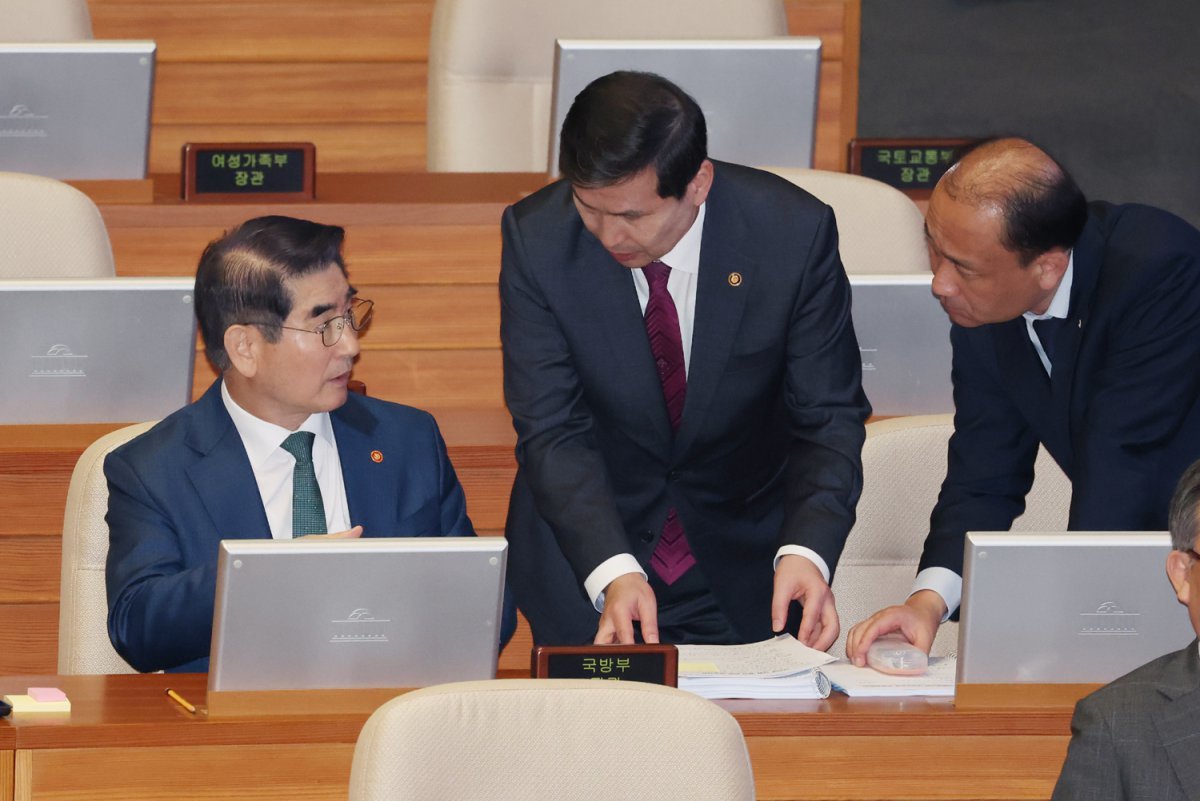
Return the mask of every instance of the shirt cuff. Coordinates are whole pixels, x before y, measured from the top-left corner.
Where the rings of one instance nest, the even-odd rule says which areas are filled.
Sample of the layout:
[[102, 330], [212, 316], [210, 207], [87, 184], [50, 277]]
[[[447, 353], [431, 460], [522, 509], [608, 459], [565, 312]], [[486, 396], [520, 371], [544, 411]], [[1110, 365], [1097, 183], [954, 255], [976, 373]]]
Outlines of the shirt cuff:
[[931, 590], [940, 595], [947, 607], [947, 611], [941, 620], [944, 624], [959, 606], [961, 602], [962, 586], [962, 578], [951, 570], [943, 567], [931, 567], [920, 571], [915, 578], [910, 595], [922, 590]]
[[604, 609], [605, 590], [612, 581], [622, 575], [633, 573], [640, 574], [644, 579], [648, 577], [642, 569], [640, 564], [632, 554], [622, 553], [609, 558], [596, 567], [584, 581], [584, 587], [588, 597], [592, 599], [596, 610], [602, 613]]
[[830, 580], [830, 571], [824, 559], [811, 549], [803, 546], [795, 545], [784, 545], [779, 548], [773, 563], [773, 569], [776, 569], [781, 558], [786, 555], [798, 555], [807, 559], [819, 569], [827, 585]]

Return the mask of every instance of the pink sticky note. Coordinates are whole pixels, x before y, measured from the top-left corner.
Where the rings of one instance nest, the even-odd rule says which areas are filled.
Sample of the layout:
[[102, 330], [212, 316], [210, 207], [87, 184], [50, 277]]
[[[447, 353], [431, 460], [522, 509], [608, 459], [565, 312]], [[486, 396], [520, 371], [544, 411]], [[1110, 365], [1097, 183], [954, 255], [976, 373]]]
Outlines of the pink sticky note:
[[52, 687], [29, 687], [26, 693], [37, 702], [46, 702], [63, 701], [67, 700], [67, 696], [61, 689]]

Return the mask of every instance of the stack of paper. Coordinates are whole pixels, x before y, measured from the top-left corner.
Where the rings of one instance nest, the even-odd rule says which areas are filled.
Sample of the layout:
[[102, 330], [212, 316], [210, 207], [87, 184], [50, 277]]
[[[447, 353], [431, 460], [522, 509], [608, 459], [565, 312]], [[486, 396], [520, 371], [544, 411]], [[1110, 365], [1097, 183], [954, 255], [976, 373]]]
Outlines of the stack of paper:
[[4, 695], [3, 699], [6, 703], [11, 704], [13, 715], [48, 714], [69, 714], [71, 710], [70, 702], [66, 695], [57, 688], [32, 687], [27, 689], [27, 694]]
[[823, 671], [836, 689], [852, 697], [944, 696], [953, 696], [955, 690], [956, 658], [952, 656], [930, 658], [928, 668], [924, 674], [914, 676], [885, 674], [868, 667], [857, 667], [843, 659], [822, 667]]
[[679, 687], [707, 698], [798, 699], [825, 698], [830, 694], [830, 683], [818, 668], [834, 660], [831, 656], [801, 644], [790, 635], [785, 634], [766, 641], [743, 645], [679, 645]]

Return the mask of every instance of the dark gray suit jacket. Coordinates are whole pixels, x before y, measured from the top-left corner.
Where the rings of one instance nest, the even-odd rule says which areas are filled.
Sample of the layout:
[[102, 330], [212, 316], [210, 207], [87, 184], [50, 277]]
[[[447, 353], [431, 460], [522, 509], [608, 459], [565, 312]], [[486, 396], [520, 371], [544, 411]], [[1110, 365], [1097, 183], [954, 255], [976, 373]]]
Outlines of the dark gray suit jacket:
[[747, 641], [771, 636], [772, 557], [783, 542], [811, 547], [833, 568], [840, 555], [861, 489], [861, 449], [869, 408], [861, 388], [861, 361], [850, 319], [850, 291], [838, 254], [836, 224], [830, 208], [780, 177], [736, 165], [718, 164], [706, 208], [686, 401], [679, 432], [673, 435], [630, 271], [614, 260], [581, 223], [566, 181], [552, 185], [506, 210], [503, 222], [504, 251], [500, 281], [505, 394], [518, 436], [518, 465], [506, 529], [510, 543], [509, 582], [539, 644], [591, 642], [599, 619], [581, 584], [596, 566], [619, 552], [632, 553], [646, 570], [669, 508], [677, 509], [702, 574], [734, 628]]
[[1190, 646], [1152, 661], [1078, 702], [1072, 724], [1073, 738], [1051, 801], [1182, 801], [1200, 798], [1200, 657], [1196, 640]]

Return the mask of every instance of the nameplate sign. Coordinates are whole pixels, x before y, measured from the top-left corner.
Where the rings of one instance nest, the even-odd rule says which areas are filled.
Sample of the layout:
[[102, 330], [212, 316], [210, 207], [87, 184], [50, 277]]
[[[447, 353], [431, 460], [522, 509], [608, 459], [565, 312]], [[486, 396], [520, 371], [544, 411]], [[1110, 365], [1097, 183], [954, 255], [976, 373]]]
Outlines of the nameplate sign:
[[852, 139], [849, 145], [849, 172], [878, 180], [902, 191], [914, 199], [921, 200], [928, 199], [938, 180], [976, 140], [957, 138], [894, 138]]
[[267, 202], [312, 201], [315, 196], [315, 146], [311, 143], [187, 143], [182, 148], [182, 197], [187, 201], [240, 202]]
[[678, 653], [675, 645], [653, 645], [549, 646], [536, 646], [533, 652], [531, 671], [534, 678], [585, 679], [627, 681], [635, 681], [676, 687], [678, 674]]

